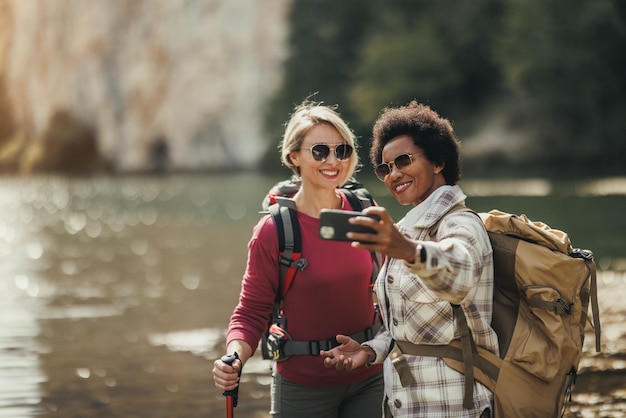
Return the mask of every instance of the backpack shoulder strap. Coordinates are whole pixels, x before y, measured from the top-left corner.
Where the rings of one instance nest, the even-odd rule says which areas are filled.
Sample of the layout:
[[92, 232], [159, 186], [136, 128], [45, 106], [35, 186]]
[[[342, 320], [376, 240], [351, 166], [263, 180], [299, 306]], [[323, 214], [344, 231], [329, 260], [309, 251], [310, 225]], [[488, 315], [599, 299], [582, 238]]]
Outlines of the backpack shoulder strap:
[[362, 184], [351, 178], [344, 185], [339, 188], [344, 193], [350, 204], [355, 210], [360, 211], [366, 208], [375, 204], [374, 198], [369, 192]]
[[301, 238], [295, 205], [295, 203], [292, 199], [284, 197], [276, 197], [276, 204], [269, 206], [269, 211], [274, 221], [277, 231], [279, 246], [279, 255], [278, 259], [279, 267], [279, 290], [276, 297], [277, 303], [286, 294], [289, 289], [297, 271], [302, 271], [307, 265], [306, 259], [302, 258]]
[[353, 209], [357, 211], [360, 211], [368, 207], [373, 205], [373, 199], [367, 196], [367, 194], [362, 192], [362, 190], [354, 190], [346, 188], [341, 188], [342, 193], [343, 192]]
[[[595, 334], [595, 348], [596, 352], [601, 352], [601, 328], [599, 314], [599, 307], [597, 295], [597, 277], [596, 266], [592, 251], [577, 248], [573, 248], [570, 255], [575, 258], [580, 258], [584, 260], [589, 272], [590, 287], [589, 289], [593, 321], [591, 324]], [[584, 322], [590, 321], [588, 317]]]
[[426, 240], [435, 240], [440, 224], [443, 222], [444, 218], [450, 214], [458, 212], [471, 212], [476, 213], [471, 209], [466, 206], [464, 202], [459, 202], [450, 208], [434, 225], [430, 227], [426, 236]]

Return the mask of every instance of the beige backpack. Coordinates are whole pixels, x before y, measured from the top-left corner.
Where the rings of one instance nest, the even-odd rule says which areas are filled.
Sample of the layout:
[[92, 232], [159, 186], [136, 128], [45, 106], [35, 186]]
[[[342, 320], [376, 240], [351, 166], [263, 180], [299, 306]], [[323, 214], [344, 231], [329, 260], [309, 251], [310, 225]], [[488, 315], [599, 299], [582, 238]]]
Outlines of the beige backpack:
[[[597, 298], [596, 268], [591, 251], [572, 248], [568, 235], [541, 222], [533, 222], [524, 215], [519, 216], [493, 210], [488, 213], [479, 214], [485, 225], [493, 248], [495, 282], [492, 325], [499, 338], [500, 357], [475, 345], [462, 310], [459, 305], [453, 305], [454, 316], [462, 337], [448, 346], [414, 345], [398, 341], [391, 356], [397, 359], [404, 358], [399, 353], [442, 357], [448, 365], [466, 376], [465, 406], [471, 409], [474, 378], [494, 392], [494, 410], [496, 418], [542, 418], [563, 416], [582, 354], [585, 326], [591, 324], [595, 332], [596, 351], [600, 351], [600, 327]], [[462, 204], [448, 212], [471, 211]], [[588, 319], [588, 308], [591, 301], [593, 324]], [[435, 239], [437, 224], [429, 233]], [[396, 370], [407, 370], [397, 366]]]

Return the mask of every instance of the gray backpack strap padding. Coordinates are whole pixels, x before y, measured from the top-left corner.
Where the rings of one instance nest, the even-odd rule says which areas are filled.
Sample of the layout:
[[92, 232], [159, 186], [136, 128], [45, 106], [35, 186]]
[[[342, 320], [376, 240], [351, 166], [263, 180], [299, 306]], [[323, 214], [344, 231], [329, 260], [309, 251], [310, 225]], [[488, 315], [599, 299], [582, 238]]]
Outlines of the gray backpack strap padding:
[[281, 254], [278, 259], [280, 272], [279, 289], [277, 300], [282, 297], [284, 284], [289, 268], [296, 267], [300, 272], [307, 265], [306, 260], [301, 258], [295, 262], [293, 258], [294, 253], [301, 253], [301, 239], [299, 227], [297, 219], [295, 202], [291, 199], [286, 197], [275, 197], [277, 203], [269, 208], [270, 213], [273, 217], [279, 240], [279, 251]]
[[292, 199], [287, 197], [277, 196], [276, 195], [275, 200], [279, 205], [280, 206], [282, 206], [296, 210], [296, 208], [295, 201]]

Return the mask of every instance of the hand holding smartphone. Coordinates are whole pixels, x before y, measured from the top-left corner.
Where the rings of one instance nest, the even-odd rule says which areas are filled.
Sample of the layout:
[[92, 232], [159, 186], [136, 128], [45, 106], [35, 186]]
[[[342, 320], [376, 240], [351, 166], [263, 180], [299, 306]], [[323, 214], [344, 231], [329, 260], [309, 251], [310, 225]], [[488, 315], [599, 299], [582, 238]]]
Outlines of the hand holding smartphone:
[[376, 220], [380, 220], [380, 217], [376, 215], [366, 214], [356, 211], [352, 211], [332, 209], [323, 209], [320, 214], [320, 224], [319, 235], [322, 239], [340, 241], [356, 241], [346, 236], [348, 232], [365, 233], [376, 234], [377, 231], [369, 227], [349, 223], [349, 219], [354, 217], [361, 216], [369, 217]]

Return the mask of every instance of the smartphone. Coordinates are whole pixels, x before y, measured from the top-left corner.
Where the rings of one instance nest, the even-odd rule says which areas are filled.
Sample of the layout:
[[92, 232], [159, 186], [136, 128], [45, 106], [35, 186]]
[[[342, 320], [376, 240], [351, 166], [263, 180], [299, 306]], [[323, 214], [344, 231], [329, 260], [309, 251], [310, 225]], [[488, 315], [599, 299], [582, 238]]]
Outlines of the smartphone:
[[323, 209], [320, 213], [320, 223], [319, 236], [323, 239], [341, 241], [355, 241], [346, 237], [347, 232], [369, 233], [375, 234], [378, 233], [374, 229], [360, 225], [354, 225], [349, 223], [349, 219], [358, 216], [366, 216], [378, 220], [381, 218], [377, 215], [369, 215], [356, 211], [352, 211], [332, 209]]

